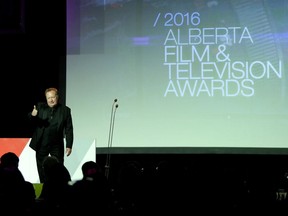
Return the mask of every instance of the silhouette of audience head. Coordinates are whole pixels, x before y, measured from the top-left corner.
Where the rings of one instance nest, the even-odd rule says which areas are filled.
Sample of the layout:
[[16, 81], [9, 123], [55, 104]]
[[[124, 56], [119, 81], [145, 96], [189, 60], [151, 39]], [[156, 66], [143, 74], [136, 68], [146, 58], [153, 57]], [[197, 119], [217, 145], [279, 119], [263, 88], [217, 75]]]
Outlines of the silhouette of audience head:
[[44, 159], [43, 164], [44, 176], [45, 178], [43, 184], [42, 190], [38, 199], [45, 208], [45, 209], [51, 213], [55, 213], [56, 212], [60, 213], [67, 212], [69, 209], [70, 188], [69, 181], [71, 181], [71, 177], [69, 172], [67, 168], [63, 164], [59, 162], [57, 158], [53, 156], [48, 156]]
[[65, 166], [61, 163], [59, 161], [55, 156], [51, 156], [49, 155], [44, 159], [43, 164], [44, 173], [45, 177], [45, 181], [50, 181], [48, 182], [54, 181], [58, 182], [61, 181], [65, 183], [66, 183], [69, 181], [71, 181], [71, 177], [69, 172]]
[[4, 212], [8, 211], [12, 214], [22, 214], [31, 213], [35, 200], [36, 196], [33, 184], [25, 180], [21, 172], [18, 167], [19, 165], [19, 157], [15, 153], [11, 152], [6, 152], [1, 156], [0, 161], [0, 195], [1, 193], [0, 199], [1, 207]]
[[96, 162], [92, 161], [88, 161], [84, 163], [81, 168], [82, 170], [83, 178], [93, 178], [100, 175], [101, 173], [102, 175], [102, 170], [100, 166]]
[[87, 161], [81, 166], [82, 172], [82, 179], [78, 180], [72, 185], [73, 195], [71, 201], [77, 210], [78, 210], [84, 214], [91, 214], [91, 206], [93, 209], [97, 209], [97, 213], [101, 215], [111, 215], [112, 207], [112, 196], [110, 187], [106, 178], [100, 166], [97, 162], [91, 161]]
[[51, 169], [51, 166], [52, 168], [55, 164], [59, 163], [59, 160], [54, 156], [49, 156], [51, 155], [47, 156], [46, 157], [44, 160], [42, 165], [44, 169], [44, 172], [46, 172]]
[[8, 153], [4, 153], [1, 157], [0, 160], [0, 164], [3, 168], [10, 169], [14, 169], [18, 168], [19, 162], [19, 158], [15, 153], [11, 152], [6, 152]]
[[19, 163], [19, 159], [17, 155], [15, 153], [11, 152], [7, 152], [2, 155], [0, 159], [1, 175], [1, 182], [4, 182], [5, 179], [6, 183], [12, 184], [12, 182], [20, 182], [24, 181], [24, 178], [21, 172], [18, 167]]

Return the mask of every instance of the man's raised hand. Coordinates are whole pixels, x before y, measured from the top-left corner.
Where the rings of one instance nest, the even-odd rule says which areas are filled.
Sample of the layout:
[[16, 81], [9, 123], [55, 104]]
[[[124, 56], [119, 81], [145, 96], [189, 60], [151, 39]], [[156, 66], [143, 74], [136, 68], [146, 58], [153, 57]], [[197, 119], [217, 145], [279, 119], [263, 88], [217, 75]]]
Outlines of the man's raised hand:
[[31, 116], [37, 116], [38, 110], [36, 109], [36, 105], [34, 105], [33, 109], [31, 114], [33, 115]]

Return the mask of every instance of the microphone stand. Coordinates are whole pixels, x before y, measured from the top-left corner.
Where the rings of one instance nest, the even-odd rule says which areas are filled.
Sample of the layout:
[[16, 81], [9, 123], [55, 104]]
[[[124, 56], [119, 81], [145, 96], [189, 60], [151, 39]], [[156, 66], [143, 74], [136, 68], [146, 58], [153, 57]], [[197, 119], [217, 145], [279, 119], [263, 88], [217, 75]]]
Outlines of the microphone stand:
[[115, 105], [115, 104], [117, 101], [117, 99], [115, 99], [112, 105], [111, 115], [110, 120], [110, 126], [108, 138], [108, 146], [106, 159], [105, 170], [105, 175], [108, 180], [109, 176], [110, 166], [111, 160], [111, 155], [110, 150], [112, 147], [112, 142], [114, 129], [114, 125], [116, 109], [118, 108], [118, 104]]

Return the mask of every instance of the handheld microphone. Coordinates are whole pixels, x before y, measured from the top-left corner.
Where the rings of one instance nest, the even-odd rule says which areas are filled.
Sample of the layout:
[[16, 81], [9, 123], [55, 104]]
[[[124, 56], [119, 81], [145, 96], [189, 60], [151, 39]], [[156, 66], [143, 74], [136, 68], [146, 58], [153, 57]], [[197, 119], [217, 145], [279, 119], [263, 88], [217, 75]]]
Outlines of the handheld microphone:
[[108, 145], [106, 161], [105, 170], [105, 175], [108, 180], [109, 175], [110, 163], [111, 154], [110, 153], [110, 149], [112, 146], [113, 133], [114, 129], [115, 114], [118, 107], [118, 104], [115, 105], [115, 103], [119, 100], [115, 99], [114, 100], [112, 106], [110, 121], [110, 125], [108, 139]]

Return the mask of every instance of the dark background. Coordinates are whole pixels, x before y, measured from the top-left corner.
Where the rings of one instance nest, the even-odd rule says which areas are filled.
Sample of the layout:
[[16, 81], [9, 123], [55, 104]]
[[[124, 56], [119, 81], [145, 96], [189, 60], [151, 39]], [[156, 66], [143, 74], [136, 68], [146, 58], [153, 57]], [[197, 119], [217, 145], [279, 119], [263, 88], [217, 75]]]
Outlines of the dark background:
[[4, 138], [17, 137], [31, 137], [31, 130], [27, 122], [27, 113], [32, 110], [34, 104], [41, 100], [45, 100], [44, 93], [46, 88], [54, 86], [59, 88], [61, 99], [65, 101], [65, 74], [66, 56], [66, 16], [66, 5], [65, 1], [57, 1], [57, 4], [44, 1], [4, 0], [0, 2], [0, 42], [1, 64], [1, 83], [0, 87], [1, 97], [1, 124], [0, 137]]
[[[31, 129], [27, 121], [27, 115], [32, 109], [34, 104], [41, 100], [45, 101], [44, 92], [46, 88], [53, 86], [59, 88], [61, 100], [65, 103], [66, 45], [66, 2], [61, 0], [56, 2], [42, 1], [29, 1], [3, 0], [0, 4], [0, 35], [1, 73], [0, 97], [1, 103], [1, 121], [0, 138], [31, 138]], [[138, 167], [142, 174], [148, 176], [153, 176], [161, 164], [166, 164], [169, 169], [170, 177], [181, 173], [186, 185], [181, 185], [185, 187], [196, 182], [200, 185], [192, 186], [209, 193], [220, 185], [229, 187], [228, 190], [234, 190], [243, 186], [246, 194], [255, 191], [253, 197], [261, 198], [264, 193], [272, 199], [279, 188], [286, 187], [287, 181], [288, 162], [287, 155], [259, 154], [233, 154], [229, 155], [213, 154], [144, 154], [138, 153], [136, 154], [117, 154], [111, 156], [110, 179], [116, 185], [120, 168], [130, 162], [137, 162]], [[106, 154], [97, 155], [98, 162], [104, 167], [106, 162]], [[231, 179], [237, 183], [231, 185]]]

